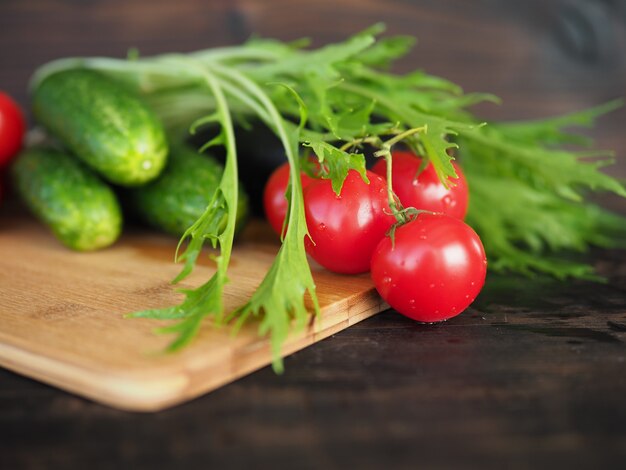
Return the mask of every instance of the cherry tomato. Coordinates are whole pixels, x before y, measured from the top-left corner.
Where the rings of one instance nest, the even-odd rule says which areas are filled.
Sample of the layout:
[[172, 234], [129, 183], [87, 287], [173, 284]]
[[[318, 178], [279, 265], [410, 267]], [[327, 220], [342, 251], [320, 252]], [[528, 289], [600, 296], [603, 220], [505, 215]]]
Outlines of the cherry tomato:
[[309, 183], [304, 191], [305, 211], [308, 229], [311, 237], [305, 240], [307, 251], [317, 262], [326, 268], [337, 273], [352, 274], [363, 273], [369, 270], [372, 252], [395, 221], [388, 204], [386, 181], [368, 170], [367, 174], [370, 184], [365, 183], [357, 171], [349, 170], [339, 197], [334, 193], [330, 180], [317, 179]]
[[[446, 189], [439, 179], [432, 164], [430, 162], [423, 171], [417, 175], [421, 162], [420, 158], [407, 151], [393, 151], [392, 156], [392, 182], [394, 191], [405, 207], [413, 207], [417, 209], [443, 213], [452, 217], [463, 219], [466, 215], [468, 203], [468, 188], [466, 180], [460, 167], [454, 162], [452, 163], [459, 178], [450, 180], [455, 186]], [[386, 178], [386, 161], [382, 159], [373, 166], [372, 171]]]
[[371, 276], [379, 293], [388, 304], [402, 314], [413, 319], [424, 322], [439, 322], [458, 315], [472, 303], [484, 285], [487, 263], [485, 253], [479, 237], [469, 226], [459, 219], [440, 214], [421, 213], [415, 219], [396, 229], [394, 246], [389, 237], [385, 237], [378, 245], [372, 256], [371, 265]]
[[[282, 231], [283, 224], [288, 208], [288, 203], [285, 194], [289, 182], [290, 170], [288, 161], [279, 167], [272, 173], [265, 186], [263, 196], [263, 203], [266, 217], [275, 232], [280, 235]], [[307, 186], [314, 178], [309, 177], [306, 173], [301, 172], [301, 179], [303, 188]]]
[[25, 127], [25, 123], [23, 115], [19, 107], [11, 97], [0, 91], [0, 169], [6, 167], [13, 157], [18, 153], [21, 148]]

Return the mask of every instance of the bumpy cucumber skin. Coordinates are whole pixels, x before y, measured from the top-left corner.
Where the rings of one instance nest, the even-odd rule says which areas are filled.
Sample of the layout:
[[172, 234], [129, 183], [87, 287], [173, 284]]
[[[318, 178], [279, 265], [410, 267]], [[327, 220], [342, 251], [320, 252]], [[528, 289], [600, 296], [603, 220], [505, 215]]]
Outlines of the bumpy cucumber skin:
[[116, 241], [121, 231], [122, 223], [121, 209], [113, 190], [87, 167], [79, 161], [67, 154], [47, 149], [31, 149], [21, 153], [11, 168], [11, 173], [15, 187], [26, 204], [37, 217], [51, 228], [56, 237], [69, 248], [81, 251], [90, 251], [106, 247]]
[[158, 177], [166, 162], [168, 147], [162, 124], [147, 106], [121, 85], [98, 72], [86, 69], [71, 69], [52, 74], [43, 80], [33, 92], [33, 112], [38, 121], [65, 144], [76, 156], [110, 182], [124, 186], [134, 186], [143, 184]]
[[[172, 147], [166, 168], [156, 180], [144, 186], [135, 188], [129, 191], [128, 200], [134, 212], [149, 225], [179, 237], [203, 214], [219, 185], [223, 171], [222, 165], [211, 156], [204, 154], [199, 154], [187, 145], [177, 145]], [[238, 198], [236, 232], [242, 228], [248, 216], [248, 197], [240, 187]]]

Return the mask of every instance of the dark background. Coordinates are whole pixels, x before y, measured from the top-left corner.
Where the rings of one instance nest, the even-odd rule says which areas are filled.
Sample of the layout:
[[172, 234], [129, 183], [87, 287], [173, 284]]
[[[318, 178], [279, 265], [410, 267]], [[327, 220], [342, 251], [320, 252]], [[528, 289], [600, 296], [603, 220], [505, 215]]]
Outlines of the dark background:
[[[494, 277], [473, 309], [444, 325], [423, 327], [389, 311], [288, 358], [284, 377], [276, 377], [268, 368], [184, 406], [153, 415], [136, 415], [115, 411], [0, 370], [0, 468], [113, 467], [141, 468], [282, 467], [314, 468], [352, 464], [367, 468], [468, 466], [493, 468], [624, 467], [626, 463], [626, 317], [626, 256], [617, 252], [595, 252], [594, 263], [609, 279], [608, 285]], [[0, 0], [0, 87], [28, 107], [27, 80], [36, 67], [49, 60], [69, 55], [123, 55], [133, 46], [145, 55], [240, 43], [253, 34], [288, 40], [310, 35], [316, 46], [343, 38], [380, 20], [388, 24], [388, 32], [418, 36], [420, 45], [398, 65], [398, 71], [420, 68], [458, 82], [468, 91], [488, 91], [503, 97], [503, 106], [482, 106], [477, 111], [488, 119], [540, 117], [577, 110], [623, 96], [626, 86], [626, 1], [614, 0], [438, 0], [198, 1]], [[616, 150], [618, 165], [607, 171], [626, 178], [625, 109], [603, 118], [592, 132], [601, 148]], [[623, 200], [608, 198], [603, 201], [614, 209], [624, 210]]]
[[[0, 0], [0, 88], [11, 93], [27, 108], [27, 83], [34, 69], [47, 61], [64, 56], [99, 55], [124, 57], [129, 48], [136, 46], [143, 55], [174, 51], [183, 52], [209, 47], [242, 43], [253, 34], [287, 40], [309, 37], [318, 45], [342, 39], [376, 22], [386, 22], [389, 34], [408, 34], [418, 37], [419, 44], [409, 56], [398, 64], [398, 72], [419, 68], [459, 83], [467, 91], [484, 91], [493, 93], [503, 98], [503, 105], [481, 105], [476, 111], [486, 119], [526, 119], [576, 111], [624, 96], [626, 92], [626, 1], [622, 0], [437, 0], [176, 0]], [[592, 134], [599, 148], [615, 150], [617, 165], [606, 170], [626, 179], [626, 139], [623, 134], [626, 112], [624, 108], [602, 119]], [[602, 200], [614, 210], [626, 211], [623, 202], [610, 197]]]

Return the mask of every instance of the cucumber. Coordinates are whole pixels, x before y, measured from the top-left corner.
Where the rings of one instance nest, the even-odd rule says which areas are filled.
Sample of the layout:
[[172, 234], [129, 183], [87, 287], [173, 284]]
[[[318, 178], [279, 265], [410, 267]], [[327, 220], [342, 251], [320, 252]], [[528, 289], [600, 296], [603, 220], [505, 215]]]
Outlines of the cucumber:
[[110, 182], [124, 186], [141, 185], [157, 177], [165, 165], [168, 148], [163, 126], [152, 111], [137, 97], [120, 84], [98, 72], [86, 69], [69, 69], [49, 75], [33, 91], [33, 111], [36, 118], [43, 125], [81, 160]]
[[[198, 153], [187, 145], [180, 144], [172, 147], [167, 165], [160, 177], [145, 186], [134, 188], [128, 191], [127, 200], [132, 210], [137, 216], [150, 225], [175, 236], [181, 236], [205, 211], [219, 185], [223, 171], [223, 166], [211, 156]], [[249, 212], [247, 196], [239, 184], [236, 231], [239, 231], [245, 223]]]
[[66, 153], [47, 149], [30, 149], [21, 153], [11, 168], [11, 175], [18, 193], [33, 213], [48, 226], [60, 241], [70, 248], [81, 251], [95, 250], [112, 244], [118, 237], [121, 231], [122, 219], [120, 206], [112, 189], [86, 166]]

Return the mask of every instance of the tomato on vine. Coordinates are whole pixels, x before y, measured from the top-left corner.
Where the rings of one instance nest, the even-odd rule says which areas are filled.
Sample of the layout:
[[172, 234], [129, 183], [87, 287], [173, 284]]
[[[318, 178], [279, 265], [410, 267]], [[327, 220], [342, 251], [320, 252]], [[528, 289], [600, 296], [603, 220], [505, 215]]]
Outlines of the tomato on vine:
[[[463, 219], [466, 215], [468, 203], [468, 186], [464, 175], [460, 167], [456, 163], [452, 162], [458, 178], [450, 180], [451, 185], [447, 189], [440, 181], [431, 162], [420, 173], [419, 171], [422, 159], [407, 151], [392, 151], [392, 180], [393, 190], [404, 207], [413, 207], [420, 210], [443, 213], [452, 217]], [[385, 178], [386, 172], [386, 160], [380, 159], [371, 170]]]
[[13, 99], [8, 95], [0, 91], [0, 169], [6, 167], [21, 148], [25, 129], [25, 121], [21, 109]]
[[485, 253], [480, 238], [469, 226], [459, 219], [441, 214], [420, 213], [417, 217], [395, 230], [393, 244], [390, 237], [385, 237], [376, 247], [371, 260], [371, 275], [377, 290], [387, 303], [403, 315], [422, 322], [436, 322], [446, 320], [459, 314], [472, 303], [484, 285], [487, 265]]
[[312, 180], [304, 190], [304, 202], [307, 225], [310, 235], [305, 241], [307, 251], [312, 258], [326, 268], [337, 273], [352, 274], [367, 272], [370, 266], [371, 254], [395, 221], [388, 204], [387, 185], [384, 179], [370, 171], [366, 173], [370, 184], [364, 182], [358, 171], [350, 170], [345, 180], [339, 197], [333, 190], [329, 179]]

